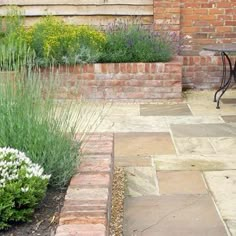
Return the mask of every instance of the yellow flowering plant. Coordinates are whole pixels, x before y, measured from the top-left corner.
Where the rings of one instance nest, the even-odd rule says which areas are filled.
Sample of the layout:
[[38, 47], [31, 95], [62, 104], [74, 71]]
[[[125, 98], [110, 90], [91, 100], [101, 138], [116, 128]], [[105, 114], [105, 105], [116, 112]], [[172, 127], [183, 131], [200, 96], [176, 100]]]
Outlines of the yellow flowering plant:
[[[35, 51], [40, 65], [48, 65], [49, 63], [60, 64], [68, 64], [79, 63], [83, 62], [81, 58], [81, 51], [84, 52], [86, 47], [86, 52], [90, 53], [94, 55], [99, 55], [106, 41], [106, 37], [104, 33], [99, 31], [94, 28], [90, 26], [79, 26], [68, 24], [57, 18], [52, 16], [48, 16], [43, 18], [40, 22], [34, 25], [28, 32], [27, 38], [31, 46]], [[86, 63], [94, 62], [98, 60], [99, 56], [95, 58], [88, 54]]]

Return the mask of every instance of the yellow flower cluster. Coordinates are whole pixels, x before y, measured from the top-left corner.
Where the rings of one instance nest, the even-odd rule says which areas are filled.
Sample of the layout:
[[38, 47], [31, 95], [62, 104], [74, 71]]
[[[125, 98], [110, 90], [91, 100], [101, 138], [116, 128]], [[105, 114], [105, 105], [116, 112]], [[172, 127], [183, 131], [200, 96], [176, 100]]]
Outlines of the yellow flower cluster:
[[47, 16], [38, 23], [33, 26], [26, 34], [26, 40], [29, 44], [33, 44], [33, 48], [41, 49], [38, 48], [42, 47], [42, 51], [41, 55], [44, 57], [50, 58], [48, 57], [58, 58], [63, 56], [74, 52], [78, 50], [78, 48], [84, 45], [91, 47], [96, 51], [100, 51], [103, 47], [106, 41], [106, 37], [104, 33], [99, 31], [94, 28], [90, 26], [81, 26], [71, 25], [67, 24], [53, 16]]

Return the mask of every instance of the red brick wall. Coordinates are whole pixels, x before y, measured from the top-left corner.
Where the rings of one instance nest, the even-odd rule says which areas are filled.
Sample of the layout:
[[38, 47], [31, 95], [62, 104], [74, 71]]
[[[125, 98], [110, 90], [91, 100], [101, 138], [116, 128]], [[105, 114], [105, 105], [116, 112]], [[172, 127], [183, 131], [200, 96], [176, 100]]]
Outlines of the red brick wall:
[[219, 43], [236, 43], [236, 0], [169, 0], [154, 0], [154, 26], [156, 30], [162, 30], [175, 32], [180, 35], [180, 39], [181, 53], [184, 57], [183, 64], [183, 88], [198, 88], [196, 89], [213, 88], [218, 87], [221, 76], [222, 72], [221, 60], [219, 57], [211, 56], [199, 56], [199, 53], [202, 49], [204, 45]]
[[[222, 60], [220, 56], [184, 56], [183, 59], [183, 88], [186, 89], [207, 89], [218, 88], [220, 84], [220, 82], [222, 75]], [[236, 60], [236, 57], [232, 57], [232, 61]]]
[[209, 0], [202, 0], [198, 1], [194, 0], [181, 0], [181, 19], [180, 23], [181, 27], [181, 36], [189, 38], [185, 42], [185, 53], [193, 55], [198, 55], [199, 50], [201, 50], [203, 45], [226, 42], [236, 42], [236, 0], [219, 0], [215, 1]]
[[154, 26], [155, 30], [159, 30], [178, 33], [176, 34], [179, 35], [180, 29], [180, 0], [154, 0]]
[[131, 100], [129, 99], [138, 100], [144, 100], [167, 99], [165, 98], [173, 99], [177, 99], [181, 98], [182, 86], [182, 59], [178, 58], [168, 63], [122, 63], [98, 64], [78, 66], [70, 70], [70, 74], [62, 71], [60, 73], [63, 78], [63, 85], [60, 90], [60, 98], [66, 98], [76, 96], [81, 93], [86, 97], [90, 99], [110, 99], [114, 100], [118, 99]]

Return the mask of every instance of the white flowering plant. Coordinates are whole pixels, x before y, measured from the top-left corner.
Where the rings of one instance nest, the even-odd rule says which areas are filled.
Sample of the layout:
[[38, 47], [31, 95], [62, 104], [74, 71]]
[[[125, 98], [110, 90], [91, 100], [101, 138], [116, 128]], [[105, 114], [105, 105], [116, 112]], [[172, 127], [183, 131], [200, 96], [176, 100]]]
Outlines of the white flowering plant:
[[29, 221], [36, 207], [44, 197], [46, 193], [46, 191], [50, 176], [43, 174], [43, 168], [38, 165], [33, 163], [24, 153], [12, 148], [2, 147], [4, 148], [0, 148], [0, 230], [8, 228], [12, 223], [17, 222], [24, 222]]

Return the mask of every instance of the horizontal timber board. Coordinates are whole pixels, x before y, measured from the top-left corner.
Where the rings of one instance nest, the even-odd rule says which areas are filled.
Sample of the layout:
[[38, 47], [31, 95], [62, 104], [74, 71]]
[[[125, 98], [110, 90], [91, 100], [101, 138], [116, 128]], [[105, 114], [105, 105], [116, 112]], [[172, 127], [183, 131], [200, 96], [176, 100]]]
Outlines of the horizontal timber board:
[[[10, 5], [8, 4], [17, 5], [99, 5], [97, 4], [102, 5], [109, 4], [116, 5], [116, 4], [120, 5], [124, 4], [124, 0], [0, 0], [0, 5]], [[126, 0], [125, 3], [125, 4], [130, 5], [153, 5], [153, 0]]]
[[[153, 6], [149, 6], [145, 5], [141, 6], [113, 5], [99, 5], [95, 6], [93, 5], [83, 6], [62, 5], [58, 6], [24, 6], [22, 7], [23, 13], [23, 15], [28, 16], [39, 16], [51, 14], [54, 15], [60, 15], [65, 16], [74, 15], [153, 15]], [[0, 15], [6, 15], [8, 10], [8, 8], [3, 6], [0, 6]]]
[[[107, 25], [115, 22], [115, 20], [119, 20], [127, 22], [131, 22], [135, 20], [136, 20], [140, 23], [144, 24], [145, 25], [149, 25], [153, 24], [153, 16], [141, 16], [137, 17], [133, 16], [59, 16], [59, 18], [63, 19], [65, 22], [74, 24], [79, 25], [88, 25], [101, 26], [105, 26]], [[31, 26], [37, 22], [40, 21], [41, 17], [26, 17], [25, 20], [25, 25], [27, 26]]]

